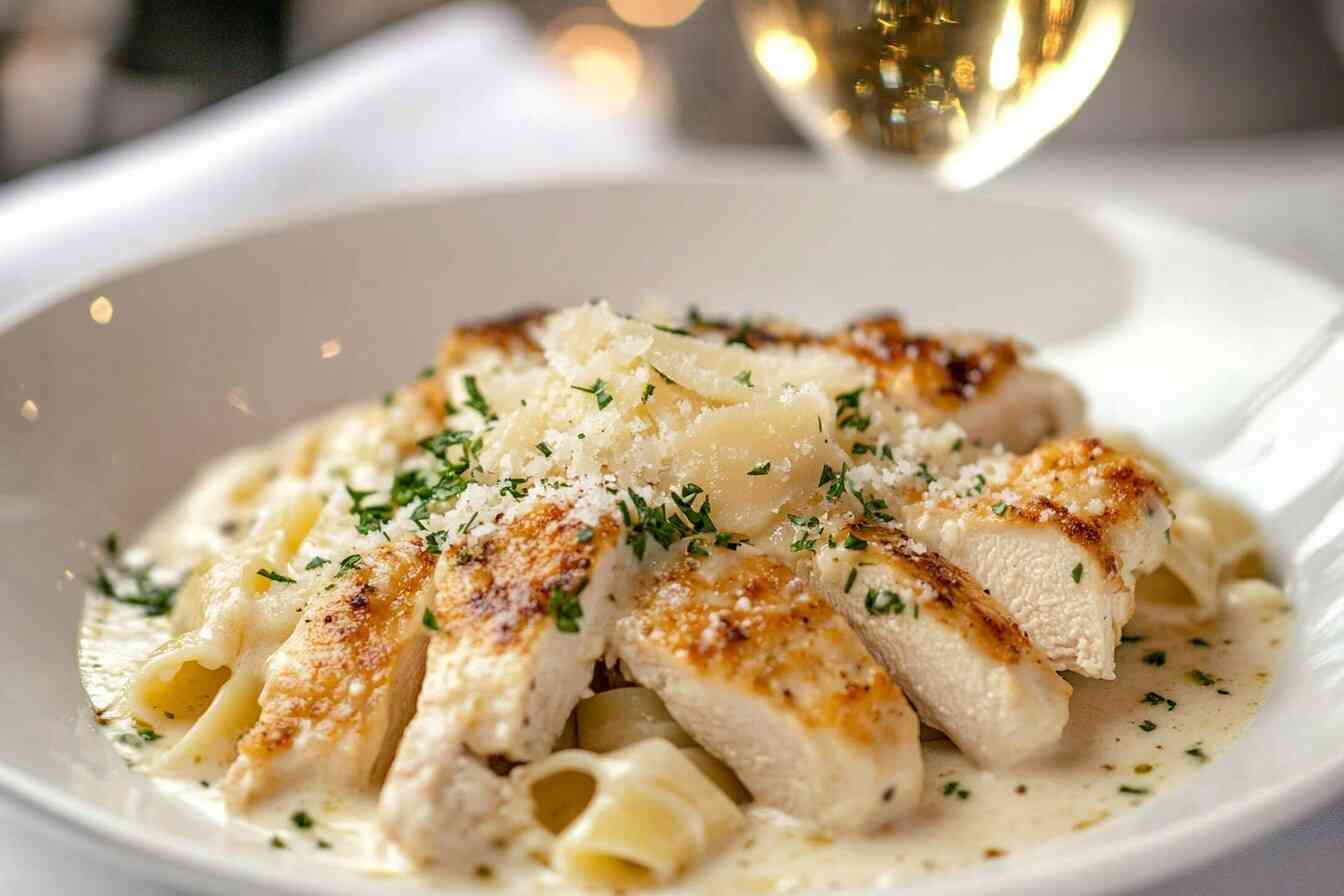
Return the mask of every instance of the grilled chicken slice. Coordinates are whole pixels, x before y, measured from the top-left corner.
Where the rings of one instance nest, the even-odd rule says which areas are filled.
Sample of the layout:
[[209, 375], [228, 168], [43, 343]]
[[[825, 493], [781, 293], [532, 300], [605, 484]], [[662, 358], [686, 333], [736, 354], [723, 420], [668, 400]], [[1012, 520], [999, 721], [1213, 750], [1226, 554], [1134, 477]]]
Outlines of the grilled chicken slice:
[[633, 611], [616, 623], [613, 649], [639, 682], [657, 692], [674, 718], [705, 748], [731, 766], [758, 802], [838, 830], [871, 830], [912, 810], [919, 800], [923, 775], [917, 719], [901, 691], [870, 657], [843, 619], [787, 567], [745, 546], [735, 553], [718, 551], [700, 563], [687, 557], [637, 593]]
[[830, 342], [874, 370], [876, 389], [931, 424], [950, 420], [963, 428], [972, 439], [991, 445], [1000, 443], [1013, 452], [1034, 448], [1042, 439], [1071, 434], [1083, 424], [1084, 406], [1079, 391], [1060, 376], [1020, 364], [1023, 349], [1017, 343], [964, 333], [933, 335], [909, 334], [898, 317], [887, 315], [857, 321], [835, 335]]
[[973, 761], [982, 766], [1009, 766], [1043, 754], [1057, 742], [1067, 721], [1071, 688], [1052, 669], [1047, 660], [978, 583], [948, 561], [897, 531], [873, 526], [853, 528], [838, 546], [817, 551], [816, 580], [868, 649], [910, 697], [925, 723], [946, 733]]
[[1133, 613], [1135, 578], [1160, 566], [1167, 549], [1165, 534], [1172, 521], [1163, 489], [1134, 458], [1111, 451], [1095, 438], [1047, 444], [1009, 463], [1003, 473], [967, 496], [948, 489], [930, 489], [921, 497], [908, 495], [900, 510], [907, 530], [980, 581], [1056, 667], [1103, 679], [1114, 678], [1114, 652], [1122, 629]]
[[528, 762], [547, 755], [590, 680], [595, 660], [602, 654], [614, 615], [626, 601], [633, 577], [632, 552], [620, 543], [621, 527], [609, 509], [597, 516], [568, 499], [523, 504], [515, 517], [480, 526], [463, 544], [446, 551], [434, 575], [434, 592], [425, 620], [435, 629], [430, 640], [425, 677], [414, 718], [406, 730], [381, 794], [380, 819], [384, 831], [415, 859], [426, 862], [467, 855], [501, 835], [508, 818], [505, 781], [491, 777], [483, 762], [493, 757]]
[[420, 622], [432, 585], [432, 572], [437, 559], [418, 537], [391, 543], [364, 557], [358, 567], [342, 571], [333, 564], [330, 576], [314, 576], [300, 623], [268, 664], [267, 680], [260, 697], [261, 718], [240, 742], [238, 755], [224, 781], [225, 796], [236, 809], [313, 785], [327, 791], [371, 791], [381, 782], [414, 704], [422, 676], [429, 631]]

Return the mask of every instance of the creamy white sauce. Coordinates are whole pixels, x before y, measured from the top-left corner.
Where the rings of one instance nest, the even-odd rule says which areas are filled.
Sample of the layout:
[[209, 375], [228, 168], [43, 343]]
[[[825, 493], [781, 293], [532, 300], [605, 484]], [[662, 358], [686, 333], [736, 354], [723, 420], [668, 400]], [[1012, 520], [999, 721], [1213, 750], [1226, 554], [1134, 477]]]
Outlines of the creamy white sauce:
[[[1265, 695], [1294, 625], [1290, 610], [1259, 605], [1233, 605], [1212, 622], [1181, 626], [1141, 608], [1126, 630], [1131, 639], [1117, 651], [1118, 679], [1107, 682], [1067, 676], [1074, 688], [1070, 721], [1054, 758], [1007, 771], [978, 770], [945, 739], [925, 743], [926, 785], [919, 811], [878, 836], [833, 838], [767, 810], [753, 808], [735, 840], [666, 890], [721, 893], [897, 883], [998, 858], [1107, 821], [1177, 787], [1224, 751], [1253, 718]], [[190, 778], [155, 778], [160, 787], [231, 828], [242, 842], [296, 851], [372, 874], [410, 875], [455, 884], [478, 880], [492, 892], [582, 892], [526, 857], [495, 856], [470, 869], [415, 871], [377, 834], [372, 800], [313, 792], [242, 819], [227, 814], [216, 785], [224, 769], [202, 767]], [[147, 618], [141, 610], [91, 594], [80, 636], [80, 667], [85, 686], [112, 743], [133, 767], [146, 768], [164, 744], [139, 731], [118, 706], [122, 688], [150, 651], [170, 636], [166, 617]], [[313, 823], [301, 828], [293, 819], [302, 810]], [[1145, 702], [1150, 692], [1162, 700]]]

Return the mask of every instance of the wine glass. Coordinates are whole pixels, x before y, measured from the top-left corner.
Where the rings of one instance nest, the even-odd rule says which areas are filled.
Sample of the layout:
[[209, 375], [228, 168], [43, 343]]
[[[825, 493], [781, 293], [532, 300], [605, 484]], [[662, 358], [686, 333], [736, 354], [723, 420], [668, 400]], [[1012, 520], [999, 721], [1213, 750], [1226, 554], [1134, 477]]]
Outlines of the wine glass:
[[1017, 161], [1079, 108], [1103, 77], [1122, 41], [1132, 14], [1132, 0], [738, 0], [738, 19], [749, 50], [785, 113], [821, 146], [847, 161], [866, 161], [877, 155], [901, 155], [945, 186], [960, 190], [982, 183]]

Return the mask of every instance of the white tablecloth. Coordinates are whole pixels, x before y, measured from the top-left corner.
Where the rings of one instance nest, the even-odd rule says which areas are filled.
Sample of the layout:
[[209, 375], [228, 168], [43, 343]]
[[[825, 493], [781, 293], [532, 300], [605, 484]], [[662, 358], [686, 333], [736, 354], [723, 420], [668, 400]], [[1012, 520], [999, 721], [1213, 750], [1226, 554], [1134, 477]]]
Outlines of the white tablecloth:
[[[79, 282], [243, 229], [263, 217], [292, 216], [432, 187], [444, 190], [527, 184], [558, 178], [647, 173], [696, 162], [696, 154], [676, 145], [657, 121], [637, 116], [604, 117], [583, 104], [535, 51], [531, 38], [512, 15], [498, 7], [462, 5], [430, 12], [219, 106], [156, 136], [81, 162], [58, 166], [0, 189], [0, 316], [73, 287]], [[990, 187], [991, 193], [1046, 202], [1125, 201], [1184, 217], [1267, 248], [1344, 283], [1344, 241], [1338, 225], [1344, 206], [1344, 132], [1304, 139], [1283, 137], [1208, 146], [1043, 152]], [[1338, 896], [1344, 889], [1344, 801], [1269, 840], [1145, 891], [1141, 896], [1254, 896], [1279, 891], [1305, 896]], [[69, 833], [39, 828], [0, 799], [0, 893], [90, 893], [156, 896], [165, 891], [101, 866]]]

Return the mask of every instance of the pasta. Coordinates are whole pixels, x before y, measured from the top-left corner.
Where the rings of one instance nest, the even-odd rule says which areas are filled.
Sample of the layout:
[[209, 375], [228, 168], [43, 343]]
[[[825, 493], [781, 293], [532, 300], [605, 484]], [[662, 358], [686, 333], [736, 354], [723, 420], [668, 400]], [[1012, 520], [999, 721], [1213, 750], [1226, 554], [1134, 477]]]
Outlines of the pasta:
[[652, 690], [640, 687], [623, 687], [603, 692], [581, 701], [576, 710], [577, 746], [582, 749], [599, 753], [607, 753], [649, 738], [658, 737], [680, 747], [690, 747], [694, 742], [671, 716], [662, 701]]
[[519, 773], [520, 785], [528, 792], [537, 821], [556, 837], [550, 849], [550, 864], [567, 878], [589, 885], [622, 888], [664, 883], [704, 857], [743, 822], [737, 806], [684, 753], [666, 741], [655, 737], [601, 756], [582, 750], [561, 751]]

